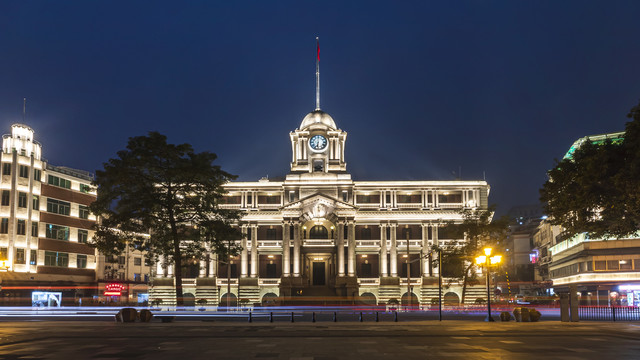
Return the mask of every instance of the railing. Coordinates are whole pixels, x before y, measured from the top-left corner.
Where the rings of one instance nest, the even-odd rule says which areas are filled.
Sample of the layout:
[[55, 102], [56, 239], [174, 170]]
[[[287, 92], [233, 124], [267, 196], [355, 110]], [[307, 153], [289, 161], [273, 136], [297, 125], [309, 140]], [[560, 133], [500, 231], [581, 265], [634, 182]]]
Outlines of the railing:
[[258, 248], [278, 248], [282, 247], [282, 240], [258, 240]]
[[608, 306], [580, 306], [578, 310], [579, 320], [603, 321], [640, 321], [640, 307]]
[[[219, 278], [217, 280], [217, 285], [220, 286], [225, 285], [225, 287], [228, 283], [228, 279]], [[229, 283], [231, 283], [233, 285], [238, 283], [238, 279], [236, 278], [231, 278], [233, 279], [229, 279], [230, 280]]]
[[355, 205], [361, 208], [381, 208], [380, 203], [357, 203]]
[[380, 245], [380, 241], [378, 240], [356, 240], [356, 247], [379, 247]]
[[260, 278], [258, 281], [258, 282], [260, 286], [267, 285], [279, 285], [280, 283], [280, 279], [278, 278], [269, 279], [265, 278]]
[[380, 280], [378, 279], [380, 278], [358, 278], [358, 283], [361, 285], [379, 285]]
[[437, 207], [437, 208], [444, 209], [459, 209], [464, 207], [464, 204], [462, 203], [439, 203]]
[[[412, 247], [422, 247], [422, 240], [409, 240], [409, 246]], [[407, 246], [406, 241], [407, 240], [397, 240], [397, 247], [400, 251]]]
[[303, 246], [318, 247], [328, 247], [335, 246], [334, 241], [333, 239], [307, 239], [303, 240]]
[[397, 206], [397, 208], [401, 209], [410, 208], [418, 209], [422, 208], [422, 203], [398, 203]]
[[[411, 285], [421, 285], [422, 283], [422, 278], [411, 278], [410, 281], [411, 281]], [[401, 276], [400, 280], [400, 284], [406, 286], [407, 284], [407, 282], [406, 275], [403, 279]]]
[[182, 285], [185, 286], [196, 286], [196, 278], [183, 278], [182, 281]]
[[239, 209], [241, 208], [241, 204], [220, 204], [220, 207], [226, 209]]

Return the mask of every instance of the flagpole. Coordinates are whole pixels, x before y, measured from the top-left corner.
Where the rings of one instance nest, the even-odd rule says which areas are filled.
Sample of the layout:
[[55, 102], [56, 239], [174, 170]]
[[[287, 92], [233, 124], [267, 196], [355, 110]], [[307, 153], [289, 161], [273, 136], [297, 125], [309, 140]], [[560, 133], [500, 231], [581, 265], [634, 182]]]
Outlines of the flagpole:
[[320, 111], [320, 77], [319, 66], [320, 56], [319, 39], [320, 38], [316, 37], [317, 47], [316, 69], [316, 111]]

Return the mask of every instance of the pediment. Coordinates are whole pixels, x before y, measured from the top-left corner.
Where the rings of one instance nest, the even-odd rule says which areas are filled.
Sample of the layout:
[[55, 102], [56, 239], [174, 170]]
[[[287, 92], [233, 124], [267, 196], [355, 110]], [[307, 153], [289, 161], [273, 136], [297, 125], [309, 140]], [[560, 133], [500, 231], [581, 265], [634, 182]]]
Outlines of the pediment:
[[290, 212], [309, 220], [314, 219], [326, 219], [330, 220], [334, 219], [338, 216], [337, 213], [347, 211], [353, 211], [358, 210], [356, 206], [327, 195], [319, 193], [317, 193], [286, 205], [282, 209], [283, 212]]

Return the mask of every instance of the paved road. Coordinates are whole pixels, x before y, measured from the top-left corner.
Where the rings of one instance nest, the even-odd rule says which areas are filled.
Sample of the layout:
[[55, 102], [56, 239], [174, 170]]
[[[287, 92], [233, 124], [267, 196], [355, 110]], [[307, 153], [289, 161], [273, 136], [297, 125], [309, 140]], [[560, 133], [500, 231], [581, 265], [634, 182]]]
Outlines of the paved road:
[[250, 359], [259, 358], [282, 359], [420, 359], [430, 358], [477, 359], [597, 359], [611, 358], [636, 359], [640, 353], [640, 324], [628, 323], [563, 323], [550, 321], [537, 323], [488, 323], [477, 321], [454, 321], [440, 322], [435, 321], [363, 323], [356, 322], [278, 323], [259, 322], [251, 323], [209, 321], [162, 323], [158, 322], [144, 323], [74, 322], [70, 321], [48, 322], [4, 322], [0, 324], [0, 359]]

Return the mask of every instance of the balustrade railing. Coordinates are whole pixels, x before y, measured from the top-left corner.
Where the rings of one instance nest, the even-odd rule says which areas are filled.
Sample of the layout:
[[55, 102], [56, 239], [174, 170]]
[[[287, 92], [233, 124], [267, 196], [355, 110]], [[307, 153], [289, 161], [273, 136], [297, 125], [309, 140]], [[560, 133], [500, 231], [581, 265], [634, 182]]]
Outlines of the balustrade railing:
[[[228, 284], [228, 279], [224, 278], [218, 278], [217, 281], [217, 285], [220, 286], [224, 285], [226, 286]], [[238, 279], [236, 278], [231, 278], [229, 282], [230, 284], [234, 285], [238, 283]]]
[[282, 247], [282, 240], [258, 240], [258, 248], [278, 248]]
[[356, 247], [379, 247], [380, 245], [380, 240], [356, 240]]
[[334, 240], [332, 239], [307, 239], [303, 240], [303, 246], [316, 247], [326, 247], [335, 246]]

